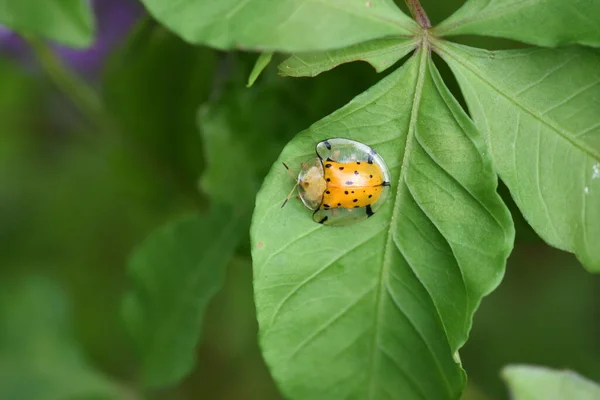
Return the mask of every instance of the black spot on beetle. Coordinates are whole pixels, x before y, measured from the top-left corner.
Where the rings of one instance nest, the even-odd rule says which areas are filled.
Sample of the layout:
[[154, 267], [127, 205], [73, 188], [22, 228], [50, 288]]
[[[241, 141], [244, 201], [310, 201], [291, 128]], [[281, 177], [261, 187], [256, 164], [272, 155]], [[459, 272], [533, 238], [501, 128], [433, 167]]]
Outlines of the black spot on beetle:
[[373, 175], [369, 175], [370, 178], [373, 178]]
[[359, 175], [359, 172], [358, 171], [354, 171], [354, 175]]
[[358, 202], [358, 199], [353, 199], [353, 202]]
[[352, 191], [350, 192], [353, 194], [356, 192]]
[[362, 164], [360, 162], [356, 162], [357, 166], [358, 165]]
[[372, 198], [372, 194], [371, 193], [368, 197], [368, 198]]
[[347, 195], [350, 193], [347, 191], [343, 192]]
[[354, 207], [354, 208], [358, 208], [361, 207], [357, 205], [355, 206]]
[[330, 178], [327, 178], [326, 181], [329, 182], [330, 182]]
[[341, 207], [341, 203], [337, 203], [338, 208], [340, 205]]
[[330, 205], [328, 204], [323, 204], [323, 207], [326, 208], [330, 208]]
[[329, 163], [324, 166], [327, 168], [329, 168], [333, 165]]
[[330, 194], [330, 191], [327, 191], [324, 193], [329, 194]]
[[328, 220], [328, 216], [325, 216], [324, 218], [319, 221], [319, 223], [323, 224], [324, 222]]
[[346, 181], [345, 184], [347, 185], [351, 185], [354, 183], [351, 181]]
[[323, 143], [326, 147], [328, 150], [331, 150], [332, 147], [330, 143], [326, 140], [324, 142], [323, 140]]
[[339, 167], [339, 170], [344, 170], [344, 167]]
[[371, 217], [374, 213], [371, 207], [371, 205], [367, 205], [366, 208], [366, 213], [368, 217]]

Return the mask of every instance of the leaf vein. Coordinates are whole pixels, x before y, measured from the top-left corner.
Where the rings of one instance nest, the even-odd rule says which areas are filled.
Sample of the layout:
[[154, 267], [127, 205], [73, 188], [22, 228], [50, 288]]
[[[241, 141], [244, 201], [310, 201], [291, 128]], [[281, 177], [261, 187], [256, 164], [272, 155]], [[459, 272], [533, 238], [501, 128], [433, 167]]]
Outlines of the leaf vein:
[[547, 71], [538, 79], [532, 82], [528, 85], [523, 88], [519, 91], [515, 93], [515, 96], [520, 96], [529, 90], [539, 85], [553, 74], [563, 68], [572, 61], [579, 57], [581, 55], [577, 54], [569, 58], [567, 58], [561, 63]]
[[355, 251], [375, 238], [382, 232], [378, 230], [375, 234], [364, 240], [352, 248], [342, 252], [335, 258], [320, 268], [297, 285], [286, 295], [275, 309], [269, 326], [272, 327], [274, 324], [279, 313], [285, 304], [303, 287], [321, 274], [340, 260]]
[[413, 390], [414, 392], [418, 394], [418, 397], [424, 400], [427, 400], [427, 398], [416, 383], [412, 378], [410, 374], [405, 371], [396, 360], [390, 353], [390, 352], [380, 345], [379, 349], [383, 355], [389, 359], [403, 376], [404, 376], [406, 381]]
[[[449, 393], [452, 393], [450, 384], [447, 379], [446, 374], [444, 374], [440, 361], [436, 354], [422, 333], [418, 329], [416, 325], [401, 306], [399, 302], [390, 289], [389, 285], [385, 285], [387, 295], [389, 296], [393, 304], [400, 313], [404, 315], [409, 324], [428, 350], [437, 368], [437, 370]], [[414, 268], [405, 256], [399, 247], [395, 246], [397, 250], [404, 259], [411, 270], [414, 274]], [[415, 276], [426, 291], [427, 291], [426, 287], [416, 275]]]
[[305, 232], [294, 239], [288, 242], [282, 247], [276, 251], [270, 254], [264, 262], [263, 265], [266, 265], [271, 262], [272, 259], [277, 256], [297, 242], [308, 236], [312, 235], [315, 232], [323, 227], [322, 225], [318, 225], [313, 229]]
[[[569, 96], [560, 100], [557, 104], [542, 112], [541, 115], [544, 115], [564, 105], [586, 91], [596, 86], [600, 83], [600, 79], [599, 79], [590, 84], [587, 85], [581, 88]], [[576, 137], [578, 136], [574, 135], [572, 136]]]
[[[547, 0], [521, 0], [523, 1], [516, 2], [511, 5], [496, 9], [489, 12], [482, 12], [483, 10], [473, 15], [454, 22], [445, 26], [443, 24], [441, 28], [436, 30], [436, 34], [441, 35], [445, 32], [453, 29], [459, 26], [485, 19], [490, 17], [497, 18], [521, 8], [530, 7]], [[490, 5], [490, 1], [483, 9]]]
[[549, 225], [553, 232], [556, 240], [558, 242], [559, 238], [558, 232], [554, 223], [545, 198], [542, 192], [541, 181], [541, 171], [540, 167], [541, 151], [541, 124], [538, 124], [537, 135], [537, 142], [535, 154], [535, 162], [536, 184], [538, 193], [547, 218], [548, 218]]
[[498, 87], [490, 80], [485, 77], [476, 67], [465, 60], [449, 51], [447, 46], [444, 46], [441, 50], [470, 71], [483, 82], [489, 86], [493, 90], [512, 103], [523, 111], [542, 123], [560, 136], [569, 143], [583, 152], [591, 156], [596, 160], [600, 161], [600, 152], [590, 147], [585, 143], [581, 143], [575, 140], [575, 137], [561, 127], [553, 123], [542, 118], [542, 115], [521, 103], [515, 98]]
[[372, 286], [358, 296], [351, 302], [347, 306], [342, 309], [323, 324], [317, 328], [314, 332], [307, 336], [290, 354], [288, 358], [289, 363], [302, 349], [330, 327], [338, 320], [341, 318], [349, 311], [358, 304], [370, 293], [376, 288], [376, 284]]
[[600, 127], [600, 120], [599, 122], [587, 128], [582, 131], [578, 132], [574, 137], [579, 138], [577, 137], [583, 136], [587, 134], [597, 128]]
[[[413, 199], [421, 211], [430, 221], [440, 235], [447, 243], [456, 262], [457, 269], [461, 277], [466, 299], [465, 307], [468, 308], [470, 302], [470, 298], [465, 278], [458, 258], [452, 244], [441, 231], [439, 227], [433, 220], [411, 191], [411, 190], [407, 183], [406, 187], [409, 194]], [[417, 271], [409, 261], [398, 242], [394, 241], [395, 245], [411, 268], [414, 274], [427, 292], [438, 315], [439, 321], [442, 326], [448, 342], [451, 343], [450, 337], [447, 328], [444, 323], [441, 313], [432, 295], [427, 287], [421, 280], [417, 273]], [[463, 315], [468, 315], [468, 310], [464, 309]], [[467, 325], [466, 319], [463, 324]]]

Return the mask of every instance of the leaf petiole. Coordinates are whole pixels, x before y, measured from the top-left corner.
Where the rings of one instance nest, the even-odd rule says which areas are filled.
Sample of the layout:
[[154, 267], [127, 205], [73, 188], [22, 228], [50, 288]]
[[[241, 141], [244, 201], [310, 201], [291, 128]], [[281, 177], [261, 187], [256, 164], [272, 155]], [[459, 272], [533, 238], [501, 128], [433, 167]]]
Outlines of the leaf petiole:
[[431, 24], [429, 19], [425, 11], [419, 1], [420, 0], [405, 0], [405, 1], [413, 16], [416, 22], [425, 30], [431, 28]]

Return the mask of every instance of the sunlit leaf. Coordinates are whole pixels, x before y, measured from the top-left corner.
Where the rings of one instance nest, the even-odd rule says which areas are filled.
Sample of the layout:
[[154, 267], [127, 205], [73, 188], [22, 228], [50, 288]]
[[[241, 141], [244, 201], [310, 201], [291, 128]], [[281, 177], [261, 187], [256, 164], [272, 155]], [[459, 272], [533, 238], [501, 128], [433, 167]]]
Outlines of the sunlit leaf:
[[342, 47], [372, 39], [387, 36], [410, 35], [417, 29], [416, 23], [400, 11], [392, 0], [230, 0], [208, 1], [185, 0], [174, 2], [170, 0], [142, 0], [153, 16], [189, 42], [207, 45], [223, 49], [242, 48], [271, 51], [293, 52], [323, 50]]
[[270, 62], [272, 58], [273, 54], [272, 52], [267, 52], [265, 53], [261, 53], [258, 58], [254, 67], [252, 70], [250, 75], [248, 79], [247, 87], [251, 87], [262, 72], [266, 68]]
[[340, 49], [323, 52], [301, 53], [292, 55], [292, 56], [279, 65], [280, 75], [285, 76], [297, 77], [308, 76], [313, 77], [325, 71], [332, 69], [341, 64], [356, 61], [363, 61], [368, 63], [373, 66], [377, 72], [383, 71], [391, 66], [407, 54], [416, 47], [417, 40], [413, 38], [384, 38], [366, 42]]
[[511, 249], [514, 234], [509, 213], [496, 192], [496, 178], [486, 151], [485, 142], [444, 84], [429, 57], [429, 48], [421, 49], [406, 64], [347, 105], [300, 134], [286, 146], [279, 159], [293, 168], [315, 155], [314, 146], [318, 141], [332, 137], [345, 137], [371, 145], [386, 161], [392, 173], [392, 195], [380, 211], [366, 221], [343, 227], [329, 227], [313, 222], [310, 211], [297, 200], [280, 209], [281, 202], [294, 183], [279, 163], [275, 163], [258, 196], [251, 230], [255, 294], [263, 355], [285, 395], [297, 399], [338, 398], [449, 399], [458, 397], [466, 381], [456, 353], [466, 340], [473, 314], [483, 296], [495, 288], [503, 275], [506, 258]]
[[62, 291], [50, 281], [37, 277], [28, 279], [13, 288], [3, 287], [0, 300], [0, 399], [24, 399], [47, 400], [83, 398], [96, 398], [117, 399], [121, 398], [117, 385], [90, 366], [72, 336], [69, 325], [68, 307]]
[[93, 41], [95, 26], [93, 16], [88, 2], [79, 0], [63, 0], [57, 1], [35, 0], [20, 1], [10, 0], [0, 0], [0, 23], [21, 34], [38, 35], [72, 47], [88, 47]]
[[123, 311], [125, 320], [137, 346], [141, 363], [140, 374], [144, 386], [154, 388], [175, 384], [187, 375], [195, 364], [195, 349], [200, 339], [204, 310], [213, 296], [222, 286], [226, 267], [239, 241], [239, 219], [230, 209], [215, 208], [206, 216], [188, 216], [172, 222], [151, 234], [133, 254], [128, 267], [136, 289], [125, 298]]
[[507, 383], [512, 394], [512, 399], [517, 400], [563, 400], [567, 399], [580, 400], [595, 400], [600, 399], [600, 385], [581, 376], [574, 372], [566, 370], [559, 371], [537, 366], [516, 365], [503, 368], [502, 376]]
[[574, 253], [590, 271], [600, 272], [600, 155], [600, 55], [595, 51], [583, 48], [555, 49], [535, 49], [488, 52], [445, 42], [439, 44], [441, 53], [456, 75], [476, 124], [489, 138], [490, 150], [499, 173], [525, 217], [540, 236], [551, 245]]
[[600, 14], [600, 2], [595, 0], [468, 0], [459, 10], [434, 28], [433, 32], [439, 36], [471, 34], [502, 37], [543, 46], [557, 46], [569, 44], [580, 44], [594, 46], [600, 46], [600, 24], [598, 18]]

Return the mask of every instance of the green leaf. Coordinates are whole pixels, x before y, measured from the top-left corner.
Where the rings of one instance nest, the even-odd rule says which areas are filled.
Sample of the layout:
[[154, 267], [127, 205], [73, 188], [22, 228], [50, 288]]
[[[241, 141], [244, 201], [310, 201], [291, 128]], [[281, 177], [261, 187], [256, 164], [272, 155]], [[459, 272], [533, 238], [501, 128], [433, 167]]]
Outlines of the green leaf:
[[473, 34], [478, 35], [502, 37], [543, 46], [558, 46], [570, 44], [579, 44], [593, 46], [600, 46], [600, 24], [598, 18], [600, 14], [600, 2], [587, 0], [468, 0], [460, 9], [433, 29], [434, 34], [440, 36]]
[[324, 50], [342, 47], [372, 39], [387, 36], [412, 35], [417, 29], [417, 24], [399, 10], [392, 0], [231, 0], [209, 1], [183, 0], [175, 3], [170, 0], [143, 0], [150, 13], [158, 20], [189, 42], [197, 44], [203, 44], [222, 49], [242, 48], [267, 51], [294, 52]]
[[413, 38], [383, 38], [361, 43], [340, 49], [323, 52], [300, 53], [293, 55], [279, 65], [280, 76], [303, 77], [308, 76], [313, 77], [325, 71], [332, 69], [341, 64], [356, 61], [363, 61], [368, 63], [374, 67], [377, 72], [381, 72], [390, 67], [416, 47], [419, 39]]
[[127, 267], [136, 287], [128, 294], [123, 303], [124, 318], [137, 345], [141, 362], [140, 373], [143, 386], [155, 388], [176, 384], [190, 372], [195, 362], [195, 350], [201, 333], [204, 310], [213, 296], [222, 286], [226, 267], [238, 243], [239, 235], [238, 218], [230, 209], [214, 209], [206, 216], [191, 215], [172, 222], [151, 234], [133, 254]]
[[121, 398], [117, 385], [95, 370], [90, 366], [70, 333], [66, 300], [62, 291], [54, 283], [39, 277], [31, 277], [15, 286], [2, 288], [0, 302], [0, 374], [2, 382], [0, 386], [0, 399], [24, 399], [47, 400], [81, 398]]
[[368, 398], [427, 399], [453, 399], [458, 397], [466, 381], [456, 353], [466, 340], [473, 314], [483, 296], [495, 288], [503, 275], [505, 262], [512, 246], [514, 233], [509, 212], [496, 192], [496, 177], [485, 151], [485, 142], [444, 84], [430, 58], [428, 48], [422, 48], [407, 63], [341, 109], [296, 136], [282, 152], [280, 159], [292, 167], [315, 156], [315, 143], [326, 138], [345, 137], [371, 145], [386, 161], [392, 173], [392, 194], [380, 211], [366, 221], [343, 227], [329, 227], [313, 222], [310, 211], [297, 200], [280, 209], [281, 202], [294, 183], [279, 162], [275, 163], [257, 198], [251, 231], [255, 294], [263, 354], [284, 395], [299, 399]]
[[502, 376], [510, 388], [513, 400], [563, 400], [567, 399], [580, 400], [595, 400], [600, 399], [600, 385], [581, 376], [574, 372], [566, 370], [559, 371], [537, 366], [515, 365], [503, 368]]
[[58, 1], [36, 0], [19, 1], [11, 0], [0, 0], [0, 23], [21, 34], [30, 35], [37, 35], [73, 47], [82, 48], [90, 46], [94, 37], [95, 26], [92, 12], [88, 2], [79, 0], [64, 0]]
[[[259, 82], [251, 91], [241, 86], [247, 74], [243, 72], [230, 77], [230, 81], [222, 84], [216, 91], [216, 95], [208, 102], [201, 106], [197, 115], [197, 123], [203, 143], [206, 166], [201, 179], [201, 186], [214, 202], [225, 204], [248, 212], [248, 221], [253, 208], [256, 194], [264, 178], [283, 147], [299, 129], [307, 123], [307, 115], [313, 114], [304, 100], [304, 93], [308, 92], [314, 102], [318, 102], [317, 95], [310, 92], [310, 88], [318, 85], [290, 80], [283, 80], [275, 76], [269, 76]], [[245, 61], [240, 57], [232, 57], [227, 63], [240, 66]], [[325, 90], [329, 87], [321, 85], [318, 89]]]
[[267, 52], [265, 53], [261, 53], [257, 60], [255, 65], [251, 72], [251, 73], [248, 79], [247, 87], [251, 87], [254, 83], [263, 70], [267, 67], [270, 62], [272, 58], [273, 54], [272, 52]]
[[214, 202], [229, 205], [250, 212], [253, 198], [260, 185], [256, 172], [256, 166], [255, 159], [249, 148], [241, 139], [242, 135], [235, 135], [240, 132], [231, 128], [232, 123], [229, 105], [205, 104], [200, 109], [198, 115], [198, 124], [201, 130], [207, 165], [201, 179], [202, 189], [208, 194]]
[[196, 115], [198, 106], [208, 98], [213, 83], [213, 71], [216, 64], [215, 53], [209, 49], [193, 47], [156, 24], [144, 24], [132, 36], [128, 44], [111, 58], [104, 78], [103, 89], [106, 105], [123, 132], [123, 137], [135, 152], [150, 159], [150, 164], [157, 167], [156, 176], [164, 177], [177, 189], [185, 190], [191, 196], [197, 196], [195, 185], [199, 174], [203, 167], [202, 144], [197, 132]]
[[441, 41], [438, 47], [442, 56], [456, 75], [474, 120], [482, 132], [489, 137], [489, 147], [499, 173], [526, 219], [540, 236], [552, 246], [575, 253], [581, 262], [591, 271], [600, 272], [600, 171], [600, 57], [596, 51], [583, 48], [555, 49], [535, 49], [489, 52]]

